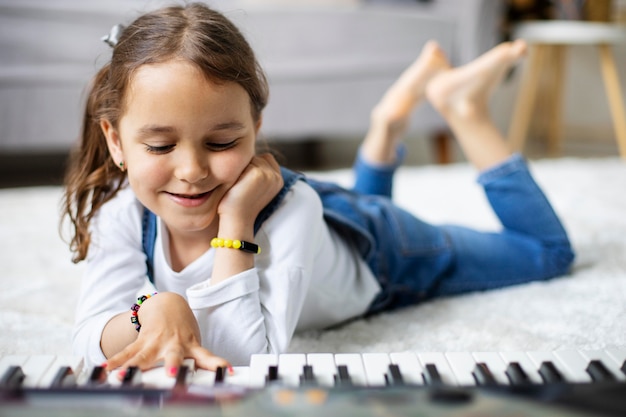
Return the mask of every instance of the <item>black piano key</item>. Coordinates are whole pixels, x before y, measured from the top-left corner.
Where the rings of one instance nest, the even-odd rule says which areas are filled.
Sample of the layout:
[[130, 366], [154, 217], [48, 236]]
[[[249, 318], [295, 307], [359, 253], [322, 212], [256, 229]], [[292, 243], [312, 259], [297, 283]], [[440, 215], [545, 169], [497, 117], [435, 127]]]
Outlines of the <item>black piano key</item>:
[[92, 371], [88, 379], [87, 384], [92, 386], [97, 385], [102, 385], [107, 383], [107, 374], [105, 368], [101, 366], [95, 366]]
[[224, 383], [226, 374], [226, 367], [218, 367], [216, 370], [214, 383], [217, 385], [217, 384], [221, 384]]
[[386, 376], [386, 378], [388, 382], [388, 384], [393, 385], [404, 385], [404, 380], [399, 368], [400, 367], [396, 364], [390, 364], [389, 367], [389, 372]]
[[565, 382], [565, 379], [561, 373], [552, 362], [548, 361], [543, 361], [538, 371], [540, 375], [545, 383], [558, 383]]
[[77, 385], [76, 377], [71, 367], [67, 366], [61, 366], [57, 371], [51, 383], [51, 388], [74, 387]]
[[604, 364], [604, 363], [599, 360], [591, 360], [586, 369], [586, 371], [591, 377], [594, 382], [612, 382], [616, 380], [616, 378]]
[[626, 375], [626, 360], [625, 360], [622, 365], [620, 369], [622, 372], [623, 373]]
[[0, 379], [0, 388], [9, 389], [19, 389], [22, 385], [25, 378], [25, 374], [20, 366], [10, 366], [5, 372]]
[[485, 386], [496, 385], [497, 382], [491, 371], [489, 369], [486, 364], [481, 362], [482, 363], [477, 363], [472, 373], [473, 376], [477, 384], [481, 386]]
[[300, 374], [300, 380], [301, 384], [305, 384], [307, 385], [314, 384], [316, 383], [316, 379], [313, 371], [313, 367], [310, 365], [304, 365], [303, 368], [303, 372], [301, 376]]
[[518, 362], [511, 362], [506, 368], [505, 372], [512, 386], [521, 386], [530, 385], [532, 382], [527, 374]]
[[423, 375], [424, 382], [428, 385], [436, 386], [443, 385], [443, 380], [435, 365], [430, 363], [425, 365]]
[[175, 379], [174, 388], [177, 389], [186, 389], [188, 380], [189, 373], [190, 371], [188, 366], [186, 365], [181, 365], [178, 369]]
[[137, 366], [132, 366], [127, 368], [122, 381], [122, 386], [132, 386], [141, 384], [141, 370]]
[[337, 374], [335, 375], [335, 379], [336, 385], [345, 386], [351, 386], [352, 382], [348, 369], [346, 365], [340, 365], [338, 366], [337, 367]]
[[274, 365], [268, 367], [268, 373], [266, 377], [266, 382], [274, 382], [279, 380], [278, 366]]

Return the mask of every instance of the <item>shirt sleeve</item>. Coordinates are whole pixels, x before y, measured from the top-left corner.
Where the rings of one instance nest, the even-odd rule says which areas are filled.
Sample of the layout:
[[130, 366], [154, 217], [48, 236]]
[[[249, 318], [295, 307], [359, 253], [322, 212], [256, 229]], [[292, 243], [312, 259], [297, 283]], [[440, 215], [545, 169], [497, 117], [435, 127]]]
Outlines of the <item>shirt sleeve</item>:
[[315, 191], [303, 182], [298, 182], [292, 188], [283, 201], [281, 205], [263, 225], [255, 237], [256, 243], [261, 246], [261, 254], [256, 255], [254, 268], [231, 277], [215, 285], [211, 285], [210, 279], [189, 288], [187, 292], [187, 299], [198, 320], [203, 335], [203, 345], [217, 355], [226, 358], [235, 365], [248, 365], [252, 353], [280, 353], [287, 349], [297, 325], [310, 286], [313, 266], [321, 244], [321, 230], [325, 226], [321, 202]]
[[92, 241], [86, 262], [86, 267], [82, 282], [80, 295], [76, 309], [76, 320], [73, 337], [73, 350], [75, 354], [82, 356], [92, 365], [99, 364], [106, 360], [100, 346], [101, 335], [105, 326], [112, 317], [129, 309], [138, 294], [147, 283], [145, 258], [141, 243], [141, 207], [130, 192], [121, 191], [120, 195], [103, 206], [97, 216], [92, 220], [91, 231]]

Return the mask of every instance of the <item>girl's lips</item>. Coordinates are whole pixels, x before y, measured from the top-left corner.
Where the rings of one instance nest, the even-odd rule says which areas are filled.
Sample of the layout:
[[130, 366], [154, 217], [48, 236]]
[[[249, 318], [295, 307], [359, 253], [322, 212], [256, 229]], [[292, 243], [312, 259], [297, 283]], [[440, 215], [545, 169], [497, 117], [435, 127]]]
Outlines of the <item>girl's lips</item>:
[[176, 203], [184, 207], [196, 207], [201, 205], [205, 203], [210, 196], [210, 192], [203, 193], [190, 195], [191, 194], [177, 194], [168, 192], [167, 195]]

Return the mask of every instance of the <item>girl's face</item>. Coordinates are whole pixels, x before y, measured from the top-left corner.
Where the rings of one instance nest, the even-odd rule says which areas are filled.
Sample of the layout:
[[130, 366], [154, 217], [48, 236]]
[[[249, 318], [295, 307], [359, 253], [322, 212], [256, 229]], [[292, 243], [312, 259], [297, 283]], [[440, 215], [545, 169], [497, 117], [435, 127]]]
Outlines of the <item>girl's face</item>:
[[165, 63], [145, 65], [138, 69], [129, 86], [124, 104], [125, 111], [116, 130], [106, 120], [101, 123], [113, 159], [118, 165], [123, 160], [130, 185], [141, 203], [161, 218], [167, 226], [172, 236], [197, 236], [197, 232], [213, 235], [217, 230], [216, 213], [219, 202], [235, 182], [254, 156], [256, 135], [261, 124], [253, 121], [249, 96], [238, 83], [217, 84], [207, 80], [196, 66], [181, 60], [174, 60]]

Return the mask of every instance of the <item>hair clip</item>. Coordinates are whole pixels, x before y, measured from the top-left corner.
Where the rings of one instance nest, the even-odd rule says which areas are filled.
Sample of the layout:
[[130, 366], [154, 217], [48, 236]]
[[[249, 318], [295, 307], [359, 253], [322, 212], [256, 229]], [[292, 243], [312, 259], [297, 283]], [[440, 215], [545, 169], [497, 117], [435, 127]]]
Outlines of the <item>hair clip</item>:
[[113, 26], [110, 31], [109, 34], [101, 38], [101, 40], [113, 48], [114, 47], [116, 46], [118, 42], [121, 35], [125, 28], [125, 26], [121, 24], [116, 24], [118, 25]]

